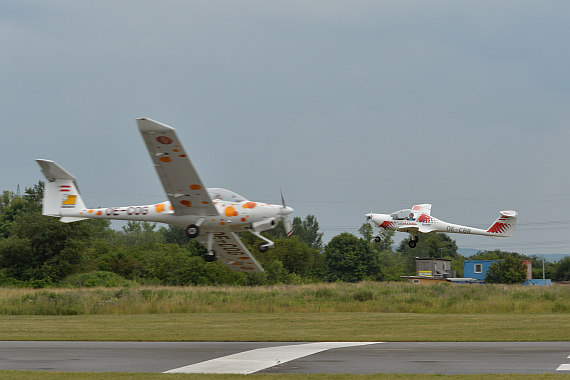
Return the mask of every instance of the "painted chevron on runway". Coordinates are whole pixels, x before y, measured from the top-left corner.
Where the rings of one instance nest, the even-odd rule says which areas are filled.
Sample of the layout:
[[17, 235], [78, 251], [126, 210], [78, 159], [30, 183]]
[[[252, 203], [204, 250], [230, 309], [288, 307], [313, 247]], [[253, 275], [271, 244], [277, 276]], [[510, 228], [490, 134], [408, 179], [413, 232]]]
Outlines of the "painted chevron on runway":
[[255, 349], [194, 364], [170, 370], [163, 373], [195, 373], [230, 374], [250, 374], [284, 363], [307, 356], [331, 349], [375, 344], [383, 342], [320, 342], [316, 343], [308, 343]]

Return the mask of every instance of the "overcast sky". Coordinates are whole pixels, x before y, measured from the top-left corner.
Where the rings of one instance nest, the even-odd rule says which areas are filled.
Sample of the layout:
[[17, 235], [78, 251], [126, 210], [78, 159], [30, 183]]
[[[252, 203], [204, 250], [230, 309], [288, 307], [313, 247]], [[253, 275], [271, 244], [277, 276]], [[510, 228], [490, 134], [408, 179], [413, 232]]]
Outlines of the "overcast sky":
[[43, 179], [34, 158], [53, 159], [77, 177], [86, 202], [90, 207], [156, 203], [166, 199], [134, 120], [145, 116], [175, 127], [206, 186], [229, 188], [252, 200], [280, 203], [279, 187], [298, 217], [315, 214], [327, 241], [343, 230], [357, 234], [367, 212], [392, 212], [419, 203], [433, 203], [432, 215], [442, 220], [487, 228], [504, 208], [520, 212], [516, 236], [500, 241], [478, 236], [452, 235], [459, 247], [537, 253], [570, 253], [570, 183], [568, 150], [570, 139], [570, 1], [306, 1], [45, 1], [7, 0], [0, 2], [0, 158], [0, 189], [15, 191]]

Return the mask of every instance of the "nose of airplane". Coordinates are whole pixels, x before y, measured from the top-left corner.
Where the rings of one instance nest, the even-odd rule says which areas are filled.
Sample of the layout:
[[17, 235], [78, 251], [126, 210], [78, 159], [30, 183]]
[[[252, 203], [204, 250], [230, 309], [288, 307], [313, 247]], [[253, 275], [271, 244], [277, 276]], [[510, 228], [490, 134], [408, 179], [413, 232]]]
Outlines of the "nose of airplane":
[[294, 209], [288, 206], [285, 206], [282, 211], [282, 214], [287, 215], [288, 215], [294, 212]]

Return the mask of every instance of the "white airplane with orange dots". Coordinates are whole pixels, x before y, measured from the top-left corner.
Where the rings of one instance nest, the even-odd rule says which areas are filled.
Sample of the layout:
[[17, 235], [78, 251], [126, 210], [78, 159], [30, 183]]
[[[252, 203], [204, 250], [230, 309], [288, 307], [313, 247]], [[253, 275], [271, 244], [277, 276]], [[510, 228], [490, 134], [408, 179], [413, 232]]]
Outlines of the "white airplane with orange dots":
[[42, 215], [59, 217], [62, 222], [73, 222], [89, 218], [98, 219], [129, 220], [165, 223], [185, 228], [187, 235], [191, 238], [195, 238], [208, 249], [204, 257], [208, 261], [219, 260], [235, 271], [248, 272], [261, 272], [262, 268], [238, 237], [237, 232], [248, 231], [265, 242], [259, 245], [259, 250], [263, 252], [274, 246], [274, 242], [262, 236], [261, 232], [275, 227], [280, 219], [284, 220], [287, 236], [291, 236], [293, 228], [289, 216], [294, 210], [286, 205], [282, 194], [282, 206], [250, 201], [234, 192], [220, 188], [206, 188], [202, 182], [177, 136], [174, 128], [146, 118], [137, 119], [137, 123], [165, 191], [168, 201], [149, 205], [113, 207], [107, 208], [87, 208], [78, 190], [75, 177], [53, 161], [41, 159], [36, 160], [48, 181], [45, 186]]
[[[411, 209], [406, 209], [400, 210], [391, 214], [382, 214], [370, 213], [365, 215], [367, 219], [372, 221], [376, 226], [384, 229], [410, 233], [411, 238], [408, 244], [410, 248], [415, 248], [419, 239], [417, 235], [419, 233], [440, 232], [479, 235], [496, 238], [513, 236], [517, 220], [518, 213], [512, 210], [500, 211], [500, 215], [491, 226], [486, 230], [444, 222], [436, 218], [431, 216], [431, 204], [414, 205]], [[373, 239], [378, 242], [381, 241], [381, 237], [377, 234]]]

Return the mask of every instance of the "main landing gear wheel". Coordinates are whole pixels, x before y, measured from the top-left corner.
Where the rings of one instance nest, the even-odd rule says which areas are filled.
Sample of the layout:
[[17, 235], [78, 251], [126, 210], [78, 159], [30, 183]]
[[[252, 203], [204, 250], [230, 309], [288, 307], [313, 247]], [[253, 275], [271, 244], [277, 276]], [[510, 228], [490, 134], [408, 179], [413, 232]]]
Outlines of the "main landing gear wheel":
[[374, 239], [375, 242], [381, 242], [381, 240], [382, 240], [380, 236], [375, 236]]
[[408, 244], [410, 248], [415, 248], [419, 240], [419, 237], [417, 236], [413, 236], [413, 237], [409, 242]]
[[186, 229], [186, 233], [189, 238], [196, 238], [199, 234], [199, 227], [194, 224], [190, 224]]
[[214, 250], [212, 250], [203, 255], [205, 261], [208, 262], [212, 262], [216, 260], [216, 254]]
[[263, 253], [263, 252], [267, 252], [269, 248], [268, 244], [262, 243], [258, 246], [258, 250]]

